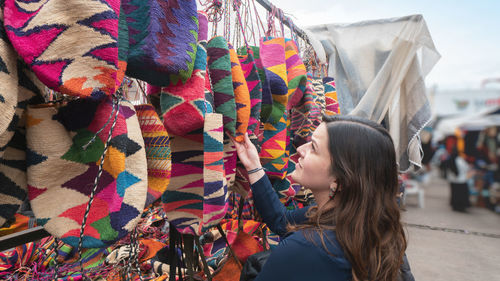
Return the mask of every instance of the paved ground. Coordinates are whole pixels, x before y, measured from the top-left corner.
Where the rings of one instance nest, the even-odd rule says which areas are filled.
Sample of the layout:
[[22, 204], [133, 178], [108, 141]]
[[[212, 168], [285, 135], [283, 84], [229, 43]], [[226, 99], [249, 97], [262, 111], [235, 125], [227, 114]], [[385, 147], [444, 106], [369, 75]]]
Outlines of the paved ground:
[[425, 208], [421, 209], [416, 206], [417, 201], [416, 196], [407, 197], [406, 210], [403, 214], [403, 221], [408, 223], [407, 229], [409, 238], [407, 253], [413, 273], [417, 281], [431, 280], [436, 281], [444, 280], [463, 281], [500, 281], [500, 215], [485, 209], [472, 207], [465, 213], [453, 212], [449, 204], [449, 187], [447, 182], [433, 175], [428, 183], [422, 186], [425, 190]]

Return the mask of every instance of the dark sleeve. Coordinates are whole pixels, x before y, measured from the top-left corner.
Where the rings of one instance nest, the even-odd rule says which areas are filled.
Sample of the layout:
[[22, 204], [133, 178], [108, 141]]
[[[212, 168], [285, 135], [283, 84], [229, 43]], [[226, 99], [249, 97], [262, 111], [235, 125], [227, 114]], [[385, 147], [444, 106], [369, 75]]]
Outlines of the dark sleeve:
[[280, 236], [284, 236], [287, 232], [286, 227], [288, 223], [297, 224], [305, 222], [307, 219], [305, 215], [309, 207], [307, 207], [295, 210], [287, 210], [280, 201], [267, 176], [263, 176], [260, 180], [251, 185], [256, 209], [262, 217], [263, 220], [272, 231]]
[[411, 270], [406, 254], [405, 254], [403, 258], [403, 263], [401, 267], [401, 272], [399, 280], [402, 281], [415, 281], [414, 277], [412, 274]]
[[289, 241], [286, 238], [281, 244], [274, 249], [255, 280], [256, 281], [274, 281], [278, 280], [295, 281], [313, 280], [316, 281], [346, 281], [351, 280], [350, 272], [350, 268], [346, 269], [320, 252], [315, 246], [305, 244], [295, 240]]

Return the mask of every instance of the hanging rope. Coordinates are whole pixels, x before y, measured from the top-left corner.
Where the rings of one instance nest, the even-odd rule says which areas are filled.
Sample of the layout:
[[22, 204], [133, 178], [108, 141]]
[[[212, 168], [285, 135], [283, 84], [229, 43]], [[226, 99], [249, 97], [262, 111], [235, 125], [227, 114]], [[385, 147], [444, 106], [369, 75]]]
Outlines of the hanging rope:
[[90, 195], [89, 201], [86, 208], [82, 222], [79, 239], [78, 247], [79, 259], [79, 263], [82, 275], [84, 280], [90, 280], [85, 271], [84, 266], [83, 268], [82, 253], [83, 237], [87, 219], [90, 212], [90, 209], [93, 202], [94, 198], [103, 170], [105, 156], [109, 147], [112, 136], [113, 131], [116, 125], [118, 117], [120, 105], [120, 101], [122, 100], [122, 95], [113, 95], [113, 101], [112, 112], [110, 116], [114, 114], [114, 118], [113, 123], [110, 129], [107, 140], [105, 144], [103, 154], [101, 155], [100, 162], [97, 175], [95, 179], [92, 191]]

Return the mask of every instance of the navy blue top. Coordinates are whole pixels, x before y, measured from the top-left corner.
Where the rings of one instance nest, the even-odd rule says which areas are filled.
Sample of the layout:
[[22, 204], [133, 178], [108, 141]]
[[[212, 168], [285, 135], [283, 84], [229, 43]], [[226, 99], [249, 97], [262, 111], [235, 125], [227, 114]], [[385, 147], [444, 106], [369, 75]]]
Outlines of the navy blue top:
[[313, 280], [317, 281], [328, 280], [352, 280], [351, 265], [347, 260], [337, 239], [334, 231], [324, 231], [324, 239], [328, 252], [323, 246], [319, 234], [313, 231], [313, 241], [306, 239], [303, 230], [287, 234], [286, 228], [287, 224], [296, 224], [305, 222], [307, 219], [305, 214], [309, 208], [305, 208], [294, 210], [287, 210], [280, 201], [271, 184], [267, 176], [263, 176], [260, 180], [251, 185], [256, 209], [262, 217], [267, 226], [275, 233], [281, 236], [282, 240], [276, 248], [274, 248], [270, 256], [255, 281], [282, 280], [291, 281], [298, 280]]

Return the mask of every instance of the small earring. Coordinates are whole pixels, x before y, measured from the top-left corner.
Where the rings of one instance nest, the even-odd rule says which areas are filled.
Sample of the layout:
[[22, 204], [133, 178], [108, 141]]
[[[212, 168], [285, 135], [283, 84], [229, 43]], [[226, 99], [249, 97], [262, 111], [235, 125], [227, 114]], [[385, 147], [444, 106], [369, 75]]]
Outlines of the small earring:
[[336, 193], [336, 189], [334, 188], [330, 188], [329, 195], [330, 199], [334, 199]]

